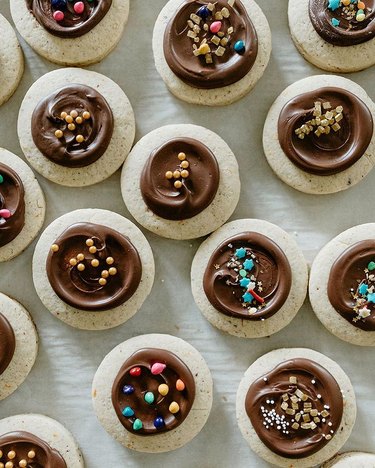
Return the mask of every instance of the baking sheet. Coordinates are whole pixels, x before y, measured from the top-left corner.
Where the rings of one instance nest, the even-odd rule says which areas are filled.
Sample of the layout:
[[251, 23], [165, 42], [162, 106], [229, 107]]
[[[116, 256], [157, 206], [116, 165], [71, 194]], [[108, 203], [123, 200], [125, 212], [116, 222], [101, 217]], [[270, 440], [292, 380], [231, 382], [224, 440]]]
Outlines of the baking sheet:
[[[332, 335], [320, 324], [307, 302], [289, 326], [270, 338], [247, 340], [228, 336], [210, 326], [194, 304], [190, 288], [189, 273], [192, 259], [200, 241], [180, 242], [162, 239], [143, 230], [153, 249], [156, 263], [156, 276], [153, 290], [143, 307], [129, 322], [113, 330], [98, 332], [85, 332], [71, 328], [53, 317], [42, 305], [33, 288], [31, 273], [31, 260], [35, 242], [20, 257], [0, 266], [0, 290], [22, 302], [33, 315], [40, 334], [40, 352], [34, 368], [24, 384], [10, 397], [0, 403], [0, 418], [23, 412], [45, 413], [65, 424], [78, 440], [88, 468], [154, 467], [269, 467], [253, 453], [242, 438], [235, 419], [235, 394], [243, 372], [259, 356], [277, 347], [304, 346], [319, 350], [338, 362], [351, 378], [358, 399], [358, 418], [346, 450], [375, 451], [375, 412], [373, 395], [375, 386], [374, 349], [357, 347], [343, 342]], [[273, 101], [286, 86], [299, 79], [323, 73], [306, 62], [296, 50], [289, 35], [286, 0], [258, 0], [270, 23], [273, 35], [273, 53], [266, 73], [251, 94], [241, 101], [226, 108], [208, 109], [185, 104], [170, 95], [156, 72], [152, 58], [151, 41], [154, 22], [166, 0], [131, 0], [130, 18], [123, 39], [115, 51], [100, 64], [88, 68], [111, 77], [124, 89], [134, 107], [137, 124], [137, 140], [150, 131], [162, 125], [177, 123], [193, 123], [205, 126], [221, 135], [233, 149], [240, 163], [242, 186], [240, 202], [232, 218], [251, 217], [262, 218], [278, 225], [293, 234], [310, 262], [325, 243], [343, 230], [360, 223], [374, 221], [374, 171], [362, 183], [342, 193], [321, 197], [301, 194], [284, 184], [273, 174], [264, 157], [261, 144], [262, 128], [268, 110]], [[117, 344], [135, 335], [154, 332], [170, 333], [187, 340], [201, 352], [207, 361], [214, 378], [214, 402], [211, 416], [201, 433], [190, 444], [175, 452], [156, 455], [136, 453], [121, 447], [102, 428], [93, 414], [90, 395], [92, 378], [103, 357]], [[104, 182], [89, 188], [75, 189], [60, 187], [38, 176], [47, 198], [46, 226], [58, 216], [77, 208], [94, 207], [109, 209], [131, 218], [121, 199], [118, 173]], [[56, 66], [42, 59], [21, 40], [26, 60], [26, 71], [20, 86], [11, 100], [0, 108], [0, 145], [22, 157], [16, 131], [17, 114], [22, 98], [33, 81]], [[375, 100], [374, 73], [373, 69], [347, 76], [360, 83]], [[8, 0], [0, 0], [0, 12], [11, 21]]]

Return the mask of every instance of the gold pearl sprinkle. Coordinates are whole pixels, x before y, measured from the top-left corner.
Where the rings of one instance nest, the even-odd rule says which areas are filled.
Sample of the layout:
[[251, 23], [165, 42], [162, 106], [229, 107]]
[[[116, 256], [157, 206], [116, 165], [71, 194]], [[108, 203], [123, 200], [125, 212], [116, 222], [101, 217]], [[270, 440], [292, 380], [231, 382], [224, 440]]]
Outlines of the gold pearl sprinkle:
[[55, 133], [56, 138], [60, 139], [61, 138], [63, 137], [63, 132], [60, 130], [56, 130]]
[[82, 143], [84, 140], [84, 139], [83, 135], [78, 135], [76, 136], [76, 140], [78, 143]]
[[185, 160], [186, 158], [186, 154], [182, 152], [181, 151], [178, 155], [178, 159], [181, 161]]
[[182, 161], [181, 163], [181, 167], [184, 169], [188, 168], [189, 166], [189, 162], [185, 160], [186, 161]]
[[27, 466], [27, 460], [23, 459], [21, 461], [20, 459], [19, 466], [21, 468], [26, 468]]
[[28, 458], [32, 459], [35, 458], [36, 454], [35, 455], [35, 451], [32, 450], [28, 452]]
[[180, 171], [176, 170], [175, 172], [174, 170], [173, 176], [175, 179], [179, 179], [181, 176], [181, 175]]
[[80, 125], [80, 123], [81, 125], [83, 121], [82, 116], [81, 118], [80, 116], [76, 118], [75, 121], [76, 123]]
[[106, 279], [102, 278], [99, 279], [99, 284], [102, 286], [106, 285], [107, 283]]
[[57, 252], [59, 250], [59, 246], [57, 244], [53, 244], [51, 247], [51, 251], [53, 252]]
[[81, 261], [85, 259], [85, 258], [84, 254], [80, 253], [79, 253], [76, 258], [77, 258], [78, 261]]
[[91, 265], [94, 267], [98, 267], [99, 265], [99, 260], [95, 259], [94, 258], [91, 262]]
[[97, 249], [94, 245], [89, 248], [89, 252], [92, 254], [95, 254], [97, 251]]
[[109, 265], [113, 264], [114, 262], [114, 261], [113, 257], [107, 257], [106, 259], [106, 263]]
[[172, 179], [173, 177], [173, 173], [172, 171], [168, 171], [165, 173], [165, 177], [168, 179]]
[[73, 131], [77, 128], [76, 127], [74, 123], [72, 123], [68, 125], [68, 129], [71, 131]]
[[60, 117], [62, 118], [60, 119], [65, 119], [66, 118], [68, 114], [65, 112], [61, 112]]
[[101, 277], [104, 278], [108, 278], [109, 274], [109, 273], [107, 270], [103, 270], [101, 273]]
[[187, 170], [183, 170], [181, 173], [181, 175], [183, 178], [187, 178], [189, 176], [189, 172]]
[[13, 468], [14, 466], [13, 462], [9, 461], [5, 464], [5, 468]]
[[3, 453], [0, 449], [0, 458], [2, 458], [3, 454]]
[[87, 239], [86, 241], [86, 245], [89, 247], [93, 246], [94, 244], [94, 243], [93, 239]]
[[77, 260], [74, 258], [73, 258], [69, 260], [70, 265], [72, 266], [76, 266], [77, 264]]
[[85, 265], [81, 263], [79, 263], [77, 267], [78, 270], [80, 271], [84, 271], [85, 269]]
[[65, 118], [65, 121], [69, 124], [73, 123], [73, 118], [69, 115], [68, 114]]
[[16, 452], [12, 450], [13, 451], [9, 451], [7, 455], [9, 457], [7, 458], [11, 460], [14, 459], [16, 456]]
[[113, 267], [111, 267], [108, 271], [111, 276], [118, 274], [117, 273], [117, 269]]
[[76, 110], [72, 110], [70, 113], [70, 116], [74, 118], [73, 119], [77, 118], [78, 116], [78, 112]]
[[0, 468], [4, 468], [4, 465], [1, 461], [0, 464]]
[[87, 111], [84, 111], [82, 115], [83, 119], [87, 120], [91, 118], [91, 114]]
[[175, 181], [174, 183], [174, 187], [178, 189], [182, 187], [182, 182], [180, 181]]

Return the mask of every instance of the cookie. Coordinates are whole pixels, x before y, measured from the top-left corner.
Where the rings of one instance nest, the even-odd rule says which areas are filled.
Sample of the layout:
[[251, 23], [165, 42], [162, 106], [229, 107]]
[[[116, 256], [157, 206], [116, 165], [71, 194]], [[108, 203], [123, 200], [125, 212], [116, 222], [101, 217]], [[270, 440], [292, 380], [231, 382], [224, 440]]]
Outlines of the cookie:
[[231, 149], [218, 135], [203, 127], [187, 124], [165, 126], [155, 130], [143, 137], [132, 150], [122, 170], [121, 187], [124, 201], [132, 216], [145, 228], [161, 236], [178, 240], [197, 238], [208, 234], [222, 225], [232, 214], [238, 202], [240, 193], [240, 184], [238, 163]]
[[323, 465], [322, 468], [373, 468], [375, 465], [375, 454], [368, 453], [362, 452], [345, 452], [334, 457], [334, 458]]
[[248, 94], [262, 76], [267, 66], [272, 48], [270, 27], [260, 7], [253, 0], [223, 0], [213, 3], [198, 1], [170, 0], [162, 10], [155, 24], [153, 35], [153, 51], [156, 68], [169, 90], [178, 98], [189, 103], [210, 106], [218, 106], [231, 104]]
[[108, 433], [124, 446], [136, 451], [154, 453], [171, 451], [181, 447], [197, 436], [207, 421], [212, 405], [212, 380], [210, 371], [200, 353], [184, 340], [173, 336], [161, 334], [151, 334], [134, 337], [120, 344], [105, 357], [94, 376], [92, 391], [94, 410], [100, 422]]
[[84, 463], [83, 458], [77, 443], [70, 432], [60, 423], [46, 416], [38, 414], [22, 414], [13, 416], [0, 420], [0, 449], [2, 454], [0, 461], [8, 468], [8, 462], [10, 467], [14, 467], [43, 466], [57, 468], [84, 468]]
[[305, 468], [318, 465], [336, 454], [349, 438], [356, 419], [356, 400], [350, 380], [338, 364], [326, 356], [313, 350], [305, 348], [291, 348], [289, 349], [277, 349], [262, 356], [249, 367], [241, 381], [237, 393], [236, 408], [237, 422], [244, 438], [254, 452], [272, 465], [288, 468]]
[[343, 232], [329, 242], [317, 255], [312, 265], [309, 286], [309, 292], [311, 304], [315, 313], [324, 326], [337, 337], [345, 341], [361, 346], [375, 346], [375, 295], [373, 291], [375, 287], [375, 275], [373, 271], [375, 267], [375, 223], [370, 223], [353, 227]]
[[33, 367], [38, 351], [38, 335], [34, 324], [31, 317], [25, 308], [15, 300], [1, 293], [0, 294], [0, 399], [1, 401], [13, 393], [24, 381]]
[[84, 66], [101, 61], [114, 49], [120, 40], [129, 15], [129, 0], [86, 0], [82, 2], [67, 0], [55, 0], [55, 6], [51, 6], [50, 0], [11, 0], [10, 4], [12, 17], [17, 29], [26, 42], [40, 55], [50, 61], [63, 66]]
[[27, 164], [14, 154], [0, 147], [0, 194], [3, 200], [0, 212], [0, 262], [6, 261], [15, 257], [25, 250], [30, 243], [34, 240], [42, 227], [45, 217], [46, 206], [43, 192], [39, 184], [32, 171]]
[[116, 327], [131, 318], [140, 308], [151, 290], [154, 278], [154, 261], [151, 248], [141, 231], [131, 222], [117, 213], [99, 209], [81, 209], [66, 214], [52, 222], [42, 234], [35, 249], [33, 260], [33, 279], [36, 290], [45, 307], [57, 318], [74, 327], [87, 330], [101, 330]]
[[[375, 112], [375, 105], [364, 89], [352, 81], [342, 77], [330, 75], [317, 75], [300, 80], [287, 87], [274, 102], [267, 116], [263, 132], [263, 146], [266, 157], [272, 169], [283, 182], [300, 191], [311, 194], [327, 194], [341, 191], [351, 187], [361, 181], [371, 170], [375, 163], [375, 134], [374, 130]], [[321, 121], [325, 126], [320, 125]]]
[[21, 147], [26, 157], [35, 170], [48, 179], [58, 184], [72, 187], [87, 186], [103, 181], [119, 169], [131, 149], [135, 135], [135, 123], [133, 110], [128, 99], [120, 87], [109, 78], [95, 72], [73, 68], [53, 70], [41, 77], [31, 86], [21, 105], [18, 120], [18, 133]]
[[0, 105], [6, 102], [13, 94], [17, 88], [22, 77], [24, 69], [24, 64], [23, 53], [14, 30], [10, 24], [3, 15], [0, 14], [0, 64], [1, 68], [0, 81]]
[[277, 332], [289, 324], [303, 304], [306, 295], [308, 278], [307, 265], [302, 253], [293, 238], [279, 227], [263, 220], [251, 219], [240, 219], [226, 224], [220, 228], [201, 244], [193, 260], [191, 271], [191, 282], [194, 299], [198, 307], [209, 322], [220, 330], [235, 336], [247, 338], [258, 338], [268, 336]]

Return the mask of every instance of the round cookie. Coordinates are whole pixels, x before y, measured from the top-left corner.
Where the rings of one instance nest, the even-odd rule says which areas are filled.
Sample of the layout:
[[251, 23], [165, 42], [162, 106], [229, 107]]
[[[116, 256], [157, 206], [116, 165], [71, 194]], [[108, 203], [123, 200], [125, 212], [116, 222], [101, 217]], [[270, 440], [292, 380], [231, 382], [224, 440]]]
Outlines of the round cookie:
[[[35, 238], [42, 227], [45, 217], [46, 206], [43, 192], [39, 184], [32, 171], [26, 163], [14, 154], [0, 147], [0, 176], [2, 167], [9, 173], [9, 178], [4, 174], [3, 181], [0, 185], [0, 196], [2, 193], [2, 187], [9, 182], [14, 181], [16, 192], [21, 181], [23, 188], [23, 195], [13, 202], [13, 197], [9, 191], [5, 189], [7, 196], [10, 196], [10, 211], [13, 215], [9, 218], [2, 218], [4, 222], [0, 226], [0, 243], [3, 244], [0, 248], [0, 262], [9, 260], [20, 254]], [[2, 210], [7, 209], [7, 200], [5, 196], [1, 208]], [[13, 235], [9, 237], [8, 228], [15, 231]], [[16, 217], [13, 225], [12, 221], [12, 216]]]
[[[9, 448], [16, 453], [14, 458], [11, 459], [14, 463], [19, 462], [22, 455], [22, 460], [32, 461], [42, 463], [40, 466], [50, 466], [54, 468], [84, 468], [84, 460], [77, 443], [70, 432], [60, 423], [55, 420], [43, 415], [37, 414], [20, 414], [0, 420], [0, 448], [3, 452], [3, 456], [0, 460], [5, 463], [9, 459], [7, 456]], [[29, 451], [34, 451], [33, 457], [28, 457]]]
[[[346, 73], [359, 71], [369, 67], [375, 64], [375, 39], [372, 34], [372, 39], [365, 42], [354, 45], [344, 46], [335, 45], [322, 38], [315, 29], [310, 17], [309, 10], [309, 0], [289, 0], [288, 11], [289, 26], [292, 38], [297, 48], [304, 58], [317, 67], [327, 71], [339, 73]], [[323, 0], [318, 0], [317, 5], [324, 5]], [[333, 25], [329, 25], [329, 28], [334, 29]], [[328, 1], [324, 4], [328, 5]]]
[[[346, 318], [337, 311], [332, 304], [328, 292], [328, 286], [332, 268], [336, 261], [347, 252], [349, 248], [356, 248], [359, 242], [370, 240], [369, 245], [360, 246], [362, 252], [355, 252], [347, 258], [346, 265], [342, 271], [348, 274], [348, 278], [353, 287], [363, 283], [366, 277], [370, 275], [371, 271], [366, 275], [364, 268], [370, 260], [373, 251], [375, 261], [375, 252], [372, 245], [372, 240], [375, 234], [375, 223], [370, 223], [353, 227], [343, 232], [326, 244], [318, 254], [312, 264], [309, 285], [309, 294], [312, 307], [315, 313], [324, 326], [333, 334], [345, 341], [361, 346], [375, 346], [374, 313], [371, 306], [371, 302], [366, 303], [350, 314], [351, 301], [353, 307], [357, 305], [352, 295], [356, 290], [351, 291], [351, 287], [345, 280], [345, 274], [339, 281], [340, 285], [344, 284], [340, 295], [345, 303], [339, 305], [344, 308]], [[361, 308], [370, 309], [370, 314], [362, 317]], [[367, 296], [367, 290], [362, 296], [357, 289], [359, 298]], [[332, 281], [332, 294], [334, 294], [335, 287]], [[353, 259], [357, 257], [358, 263], [357, 267]], [[365, 261], [366, 265], [361, 265], [359, 260], [362, 255], [361, 264]], [[348, 271], [346, 267], [353, 267]], [[349, 271], [353, 269], [354, 275]], [[372, 284], [370, 279], [368, 285]]]
[[[131, 318], [140, 308], [151, 290], [154, 278], [154, 261], [151, 248], [141, 231], [131, 222], [117, 213], [99, 209], [81, 209], [66, 214], [52, 222], [42, 234], [36, 246], [33, 259], [33, 279], [36, 290], [45, 307], [59, 319], [74, 327], [87, 330], [101, 330], [116, 327]], [[67, 268], [66, 256], [76, 261]], [[96, 246], [92, 255], [89, 245]], [[81, 262], [84, 266], [83, 272], [78, 268]], [[78, 252], [82, 253], [83, 259], [79, 259]], [[86, 243], [88, 239], [93, 239], [93, 243]], [[111, 268], [115, 270], [112, 277]], [[92, 260], [97, 263], [93, 267]], [[105, 284], [100, 283], [105, 278]], [[53, 250], [56, 244], [58, 249]]]
[[[119, 169], [131, 149], [135, 135], [135, 123], [133, 110], [127, 97], [118, 85], [108, 78], [95, 72], [73, 68], [53, 70], [38, 79], [28, 91], [21, 105], [18, 120], [18, 133], [21, 147], [26, 157], [35, 170], [48, 179], [59, 184], [72, 187], [87, 186], [103, 181]], [[84, 122], [79, 125], [73, 121], [74, 129], [70, 132], [66, 118], [61, 120], [61, 113], [78, 112], [78, 117]], [[86, 108], [91, 109], [94, 117], [86, 120], [82, 117]], [[83, 143], [78, 145], [76, 138], [80, 135], [78, 131], [82, 131]], [[88, 151], [91, 159], [81, 160]], [[103, 144], [105, 149], [104, 153], [97, 157], [103, 150]], [[55, 131], [62, 132], [56, 137]], [[95, 98], [86, 99], [93, 94]], [[47, 131], [42, 125], [49, 126]], [[33, 118], [36, 112], [38, 119]], [[77, 89], [75, 93], [70, 88]], [[74, 106], [72, 112], [69, 106]], [[106, 121], [111, 117], [111, 123]], [[57, 163], [55, 157], [60, 158]]]
[[[161, 236], [179, 240], [197, 238], [208, 234], [222, 225], [232, 214], [238, 202], [240, 194], [240, 184], [238, 163], [234, 155], [226, 143], [216, 134], [206, 128], [189, 124], [163, 126], [146, 135], [135, 145], [123, 167], [121, 179], [121, 188], [124, 201], [132, 216], [145, 228]], [[176, 179], [167, 180], [166, 171], [174, 172], [178, 165], [190, 160], [188, 168], [189, 176], [185, 180], [180, 177], [178, 181], [183, 181], [182, 189], [175, 189], [172, 182]], [[186, 212], [197, 208], [196, 204], [200, 203], [209, 191], [212, 199], [206, 201], [206, 207], [199, 205], [194, 216], [184, 220]], [[181, 150], [186, 151], [186, 161], [180, 161], [178, 157]], [[164, 218], [154, 213], [155, 208], [166, 214]], [[150, 204], [157, 199], [160, 205], [150, 208]], [[172, 219], [179, 212], [183, 213], [178, 219]], [[204, 170], [210, 177], [201, 178]], [[170, 144], [165, 151], [159, 150]], [[183, 175], [183, 167], [178, 169]], [[194, 199], [199, 200], [195, 204]]]
[[[308, 277], [307, 265], [302, 253], [293, 238], [279, 227], [263, 220], [251, 219], [241, 219], [225, 224], [200, 245], [192, 262], [191, 275], [192, 292], [197, 306], [210, 323], [221, 330], [235, 336], [247, 338], [260, 338], [274, 334], [289, 324], [301, 307], [306, 296]], [[251, 297], [244, 297], [248, 292], [254, 280]], [[231, 282], [231, 288], [226, 287], [225, 277]], [[237, 251], [246, 250], [248, 245], [251, 251], [242, 253]], [[257, 264], [265, 266], [264, 273]], [[266, 307], [262, 313], [263, 301]], [[247, 319], [252, 314], [254, 319]], [[246, 308], [242, 307], [247, 300]], [[277, 275], [273, 272], [277, 267]], [[227, 300], [233, 297], [233, 302]], [[268, 277], [268, 270], [272, 273]], [[247, 283], [242, 285], [242, 280]], [[229, 264], [233, 260], [233, 265]]]
[[[94, 410], [100, 422], [108, 433], [120, 443], [126, 447], [140, 452], [158, 453], [175, 450], [191, 441], [201, 430], [207, 421], [212, 406], [212, 380], [209, 368], [201, 355], [196, 349], [182, 339], [164, 334], [149, 334], [135, 337], [120, 344], [115, 348], [104, 359], [95, 374], [92, 388]], [[179, 412], [171, 414], [167, 407], [163, 409], [170, 414], [165, 416], [165, 426], [162, 429], [156, 429], [155, 426], [146, 426], [140, 430], [149, 429], [153, 433], [146, 435], [138, 435], [137, 431], [132, 429], [132, 426], [127, 429], [117, 415], [112, 400], [113, 384], [124, 364], [137, 352], [144, 349], [168, 354], [165, 361], [162, 359], [160, 363], [156, 354], [154, 359], [143, 359], [138, 370], [141, 372], [141, 377], [133, 377], [133, 385], [125, 385], [124, 388], [134, 403], [138, 391], [137, 378], [141, 378], [143, 374], [150, 373], [148, 382], [150, 387], [153, 381], [173, 383], [177, 375], [169, 373], [171, 368], [173, 372], [178, 367], [178, 363], [174, 369], [169, 366], [169, 362], [180, 361], [179, 368], [186, 366], [185, 374], [190, 374], [193, 382], [184, 381], [184, 387], [174, 390], [170, 384], [168, 394], [164, 398], [159, 395], [158, 387], [165, 394], [161, 386], [155, 387], [154, 395], [157, 394], [157, 406], [151, 403], [152, 413], [156, 414], [157, 411], [162, 411], [163, 402], [167, 401], [167, 406], [174, 397], [180, 402]], [[132, 421], [142, 409], [142, 407], [137, 407], [134, 417], [125, 416], [121, 418], [125, 425], [127, 417]], [[123, 373], [126, 380], [131, 378], [130, 372]], [[189, 399], [191, 407], [187, 408], [184, 398]], [[195, 396], [191, 406], [191, 396], [195, 386]], [[161, 369], [154, 368], [154, 364], [161, 365]], [[179, 425], [173, 426], [177, 419]], [[164, 370], [163, 365], [167, 364], [167, 368]], [[183, 421], [178, 421], [179, 418], [184, 418]], [[128, 393], [135, 389], [132, 394]], [[171, 424], [172, 428], [167, 428]]]
[[[185, 0], [170, 0], [162, 10], [155, 24], [153, 35], [153, 49], [155, 64], [158, 72], [172, 94], [178, 98], [189, 103], [201, 105], [214, 106], [228, 105], [240, 99], [248, 94], [262, 76], [267, 66], [270, 56], [272, 47], [270, 27], [260, 7], [253, 0], [236, 0], [235, 7], [245, 11], [240, 16], [248, 15], [255, 30], [258, 42], [258, 49], [255, 61], [249, 71], [240, 79], [228, 85], [219, 86], [209, 89], [194, 87], [181, 79], [169, 67], [164, 51], [164, 36], [169, 23], [173, 18], [176, 12], [183, 4]], [[231, 8], [233, 1], [222, 1], [224, 8]], [[192, 73], [193, 77], [205, 76], [205, 72], [199, 71]], [[209, 2], [197, 2], [197, 9]], [[239, 52], [245, 56], [248, 44], [245, 44], [245, 51]], [[198, 61], [202, 57], [196, 57]], [[219, 56], [220, 64], [222, 59]], [[240, 70], [244, 67], [240, 65]]]
[[[356, 401], [354, 391], [349, 379], [339, 365], [323, 354], [307, 348], [291, 348], [274, 350], [260, 357], [249, 367], [241, 381], [237, 392], [236, 409], [237, 421], [243, 436], [254, 452], [269, 463], [281, 467], [307, 468], [318, 465], [333, 456], [345, 443], [349, 437], [356, 419]], [[292, 428], [290, 418], [294, 418], [286, 413], [282, 408], [278, 411], [279, 402], [284, 403], [281, 393], [289, 395], [294, 392], [294, 388], [299, 389], [298, 381], [302, 381], [300, 389], [302, 393], [308, 396], [307, 403], [312, 403], [312, 409], [318, 409], [318, 419], [324, 404], [328, 414], [324, 414], [325, 419], [320, 421], [316, 420], [316, 427], [312, 429], [303, 428], [310, 434], [304, 437], [297, 432], [299, 428]], [[245, 401], [250, 409], [254, 403], [257, 394], [260, 399], [269, 395], [274, 400], [267, 400], [262, 410], [268, 412], [268, 408], [274, 407], [274, 416], [278, 425], [280, 412], [286, 415], [277, 428], [266, 427], [266, 431], [262, 430], [262, 426], [256, 428], [264, 437], [269, 435], [270, 439], [263, 439], [268, 443], [275, 444], [275, 440], [272, 436], [275, 430], [280, 431], [276, 434], [277, 442], [272, 451], [259, 437], [247, 413]], [[307, 455], [299, 458], [279, 455], [275, 451], [276, 447], [282, 453], [289, 451], [295, 455], [299, 453]], [[315, 379], [305, 383], [302, 370], [307, 363], [307, 370], [305, 379], [313, 373]], [[284, 436], [282, 431], [290, 431], [294, 431], [294, 437]], [[296, 383], [284, 380], [285, 376], [296, 377]], [[326, 405], [326, 401], [335, 401], [335, 413], [330, 405]], [[296, 400], [298, 407], [306, 400], [304, 396]], [[302, 443], [309, 435], [312, 442], [306, 446]], [[257, 411], [250, 415], [257, 425]], [[320, 448], [314, 453], [314, 443], [320, 443]], [[343, 398], [339, 403], [337, 396], [341, 392]], [[320, 398], [313, 393], [317, 390], [321, 392]], [[289, 440], [295, 441], [294, 447], [290, 446]], [[275, 382], [273, 390], [267, 388]], [[291, 407], [291, 398], [286, 401]], [[279, 381], [279, 391], [275, 388]], [[334, 428], [332, 436], [329, 429]], [[265, 419], [265, 426], [270, 423]], [[327, 431], [330, 438], [326, 439]], [[289, 427], [284, 423], [289, 421]], [[260, 389], [264, 384], [265, 390]], [[320, 434], [325, 435], [324, 440]], [[268, 421], [273, 422], [272, 418]]]
[[375, 465], [375, 454], [362, 452], [346, 452], [336, 456], [331, 460], [322, 465], [322, 468], [353, 468], [351, 467], [360, 468], [373, 468]]
[[[330, 75], [318, 75], [302, 79], [292, 84], [283, 91], [273, 104], [267, 116], [263, 132], [263, 147], [268, 162], [275, 173], [283, 182], [300, 191], [311, 194], [326, 194], [333, 193], [347, 189], [361, 181], [371, 170], [375, 163], [375, 132], [373, 126], [371, 131], [371, 118], [375, 123], [375, 105], [362, 87], [352, 81], [342, 77]], [[348, 103], [354, 102], [361, 106], [359, 111], [369, 116], [365, 122], [369, 122], [366, 138], [366, 142], [369, 143], [366, 150], [359, 148], [365, 138], [361, 139], [361, 135], [357, 134], [352, 147], [358, 147], [357, 161], [345, 169], [343, 164], [340, 169], [338, 165], [342, 163], [349, 164], [344, 154], [337, 159], [337, 167], [333, 169], [339, 172], [322, 175], [316, 171], [326, 170], [323, 165], [319, 168], [319, 158], [315, 167], [308, 169], [316, 173], [309, 172], [298, 166], [285, 153], [279, 140], [278, 128], [279, 116], [287, 105], [292, 109], [290, 113], [293, 117], [289, 122], [295, 124], [296, 128], [305, 123], [301, 116], [314, 110], [314, 99], [320, 99], [320, 96], [315, 96], [314, 92], [319, 89], [326, 96], [334, 96], [335, 100], [342, 98]], [[306, 135], [301, 144], [309, 144], [315, 136]], [[321, 136], [319, 138], [336, 138], [336, 133], [333, 129], [330, 134]], [[302, 107], [298, 114], [293, 115], [293, 105]], [[340, 123], [344, 128], [338, 132], [345, 131], [345, 108], [342, 114], [344, 118]], [[309, 102], [299, 102], [305, 92]], [[327, 144], [327, 140], [318, 141], [324, 149]], [[309, 166], [313, 160], [312, 155], [309, 160]], [[322, 114], [329, 112], [322, 108]], [[358, 130], [358, 134], [362, 130], [362, 126]], [[296, 134], [294, 139], [298, 141]], [[314, 126], [312, 131], [316, 131]]]
[[16, 301], [5, 295], [0, 292], [0, 334], [1, 338], [0, 349], [1, 353], [0, 358], [0, 400], [4, 399], [13, 393], [24, 381], [34, 365], [38, 350], [38, 337], [36, 329], [32, 319], [30, 315], [24, 307]]
[[[53, 10], [48, 4], [50, 0], [11, 0], [10, 4], [12, 17], [18, 31], [28, 44], [40, 55], [48, 60], [63, 66], [84, 66], [101, 61], [114, 49], [121, 38], [129, 16], [129, 0], [101, 0], [110, 6], [104, 17], [95, 25], [91, 22], [87, 32], [82, 28], [72, 36], [71, 27], [68, 32], [64, 31], [64, 22], [59, 23], [50, 17]], [[56, 28], [60, 30], [52, 33], [42, 25], [28, 8], [28, 1], [34, 9], [39, 19], [49, 17], [48, 27]], [[97, 7], [97, 0], [94, 5], [88, 0], [84, 0], [85, 10]], [[80, 15], [74, 15], [73, 23], [79, 21]], [[91, 17], [99, 18], [98, 12], [94, 12]], [[72, 11], [73, 5], [68, 5], [68, 9]], [[43, 16], [45, 11], [49, 12], [47, 16]], [[66, 37], [61, 37], [56, 34], [61, 34]], [[73, 37], [82, 33], [77, 37]]]
[[17, 88], [22, 77], [24, 69], [24, 61], [22, 51], [15, 32], [12, 27], [3, 15], [0, 14], [0, 66], [1, 70], [0, 79], [0, 105], [6, 102], [13, 94]]

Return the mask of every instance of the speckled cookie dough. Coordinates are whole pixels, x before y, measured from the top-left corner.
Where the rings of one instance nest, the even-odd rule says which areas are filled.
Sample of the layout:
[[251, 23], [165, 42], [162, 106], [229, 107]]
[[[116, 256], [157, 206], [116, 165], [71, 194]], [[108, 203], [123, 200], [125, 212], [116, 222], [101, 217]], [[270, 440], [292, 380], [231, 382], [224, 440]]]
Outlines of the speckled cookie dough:
[[375, 454], [362, 452], [356, 452], [347, 452], [340, 454], [336, 456], [331, 460], [323, 464], [321, 468], [373, 468], [375, 465]]

